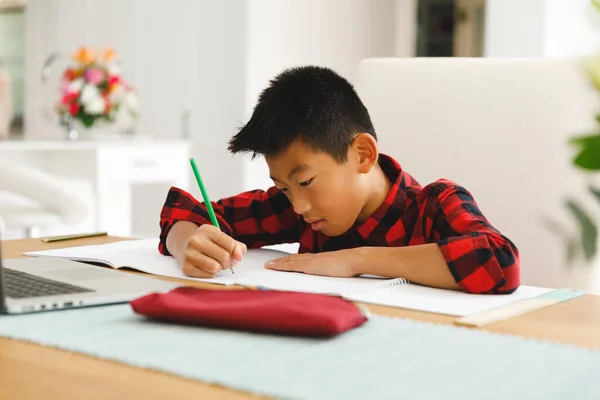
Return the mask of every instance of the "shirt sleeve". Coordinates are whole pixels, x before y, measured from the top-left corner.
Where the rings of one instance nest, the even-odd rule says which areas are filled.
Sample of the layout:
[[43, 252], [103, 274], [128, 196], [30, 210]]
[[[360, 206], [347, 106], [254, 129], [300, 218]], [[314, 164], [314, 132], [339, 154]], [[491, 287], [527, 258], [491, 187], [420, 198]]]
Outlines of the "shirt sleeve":
[[471, 293], [513, 293], [520, 285], [520, 265], [518, 249], [510, 240], [493, 227], [480, 210], [473, 197], [466, 189], [447, 180], [439, 180], [423, 189], [422, 193], [422, 212], [426, 222], [424, 225], [425, 237], [438, 244], [441, 251], [454, 278], [463, 291]]
[[[246, 192], [211, 203], [222, 231], [234, 238], [244, 243], [250, 248], [255, 248], [274, 244], [298, 242], [300, 217], [294, 212], [288, 199], [281, 191], [274, 187], [266, 191], [258, 190]], [[170, 230], [177, 221], [189, 221], [199, 225], [211, 223], [205, 204], [198, 201], [190, 194], [180, 188], [172, 187], [169, 192], [160, 214], [160, 234], [159, 251], [165, 255], [170, 255], [166, 246], [166, 239]]]

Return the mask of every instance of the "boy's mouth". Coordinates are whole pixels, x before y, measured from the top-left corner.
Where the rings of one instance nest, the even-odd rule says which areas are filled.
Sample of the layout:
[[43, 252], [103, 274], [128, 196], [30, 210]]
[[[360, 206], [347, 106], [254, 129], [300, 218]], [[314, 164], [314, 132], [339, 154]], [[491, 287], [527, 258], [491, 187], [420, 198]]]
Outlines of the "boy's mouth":
[[325, 220], [323, 219], [314, 219], [312, 220], [306, 220], [306, 222], [310, 224], [311, 228], [316, 231], [320, 230], [324, 227], [325, 223]]

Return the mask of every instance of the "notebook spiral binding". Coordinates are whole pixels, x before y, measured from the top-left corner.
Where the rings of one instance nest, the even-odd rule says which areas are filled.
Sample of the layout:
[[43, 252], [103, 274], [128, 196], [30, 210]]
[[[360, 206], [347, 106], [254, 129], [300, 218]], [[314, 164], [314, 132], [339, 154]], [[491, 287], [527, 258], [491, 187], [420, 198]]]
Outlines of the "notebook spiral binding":
[[389, 280], [382, 284], [381, 286], [382, 288], [386, 288], [400, 285], [404, 284], [408, 284], [411, 282], [404, 278], [395, 278], [390, 280]]

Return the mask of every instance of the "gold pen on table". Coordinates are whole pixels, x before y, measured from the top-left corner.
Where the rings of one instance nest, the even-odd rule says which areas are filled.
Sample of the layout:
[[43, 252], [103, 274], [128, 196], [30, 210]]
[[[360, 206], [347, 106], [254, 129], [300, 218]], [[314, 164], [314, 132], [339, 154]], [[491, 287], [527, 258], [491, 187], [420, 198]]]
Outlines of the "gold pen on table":
[[67, 235], [48, 237], [42, 238], [41, 240], [46, 243], [61, 241], [79, 239], [84, 238], [88, 238], [102, 236], [106, 236], [109, 234], [106, 232], [96, 232], [94, 233], [87, 233]]

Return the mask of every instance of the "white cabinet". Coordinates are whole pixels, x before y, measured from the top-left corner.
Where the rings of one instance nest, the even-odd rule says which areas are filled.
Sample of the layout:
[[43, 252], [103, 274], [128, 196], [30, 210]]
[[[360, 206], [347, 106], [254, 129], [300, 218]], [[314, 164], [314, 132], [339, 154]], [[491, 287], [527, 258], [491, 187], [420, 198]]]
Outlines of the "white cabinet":
[[[54, 175], [88, 180], [92, 183], [95, 194], [95, 214], [88, 227], [84, 228], [108, 232], [112, 235], [122, 236], [155, 237], [159, 234], [159, 215], [170, 186], [176, 186], [188, 191], [191, 176], [189, 163], [190, 151], [189, 143], [184, 141], [114, 140], [112, 141], [89, 141], [73, 142], [51, 141], [28, 141], [0, 142], [0, 159], [36, 166]], [[55, 232], [60, 232], [59, 226]]]

